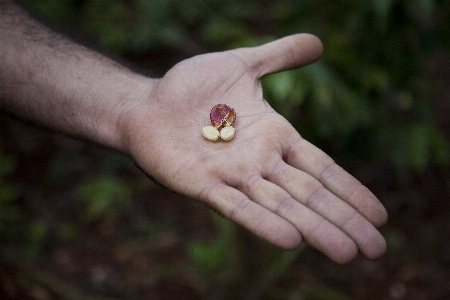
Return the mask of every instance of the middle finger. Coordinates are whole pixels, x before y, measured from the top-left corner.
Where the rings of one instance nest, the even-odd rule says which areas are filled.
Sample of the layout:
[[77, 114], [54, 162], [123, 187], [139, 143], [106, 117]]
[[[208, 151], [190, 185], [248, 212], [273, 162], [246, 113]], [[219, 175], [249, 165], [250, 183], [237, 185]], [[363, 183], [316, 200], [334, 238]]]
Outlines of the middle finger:
[[239, 188], [255, 202], [265, 207], [274, 213], [282, 217], [295, 226], [307, 243], [322, 252], [329, 257], [338, 262], [344, 263], [354, 258], [357, 253], [357, 247], [350, 237], [340, 229], [326, 219], [295, 199], [287, 192], [276, 184], [266, 180], [259, 176], [255, 175], [244, 182]]
[[270, 175], [269, 173], [268, 180], [279, 186], [290, 194], [294, 198], [304, 205], [323, 217], [347, 234], [357, 245], [363, 255], [370, 259], [376, 258], [379, 246], [384, 239], [374, 226], [351, 206], [324, 187], [319, 181], [310, 175], [287, 164], [282, 160]]

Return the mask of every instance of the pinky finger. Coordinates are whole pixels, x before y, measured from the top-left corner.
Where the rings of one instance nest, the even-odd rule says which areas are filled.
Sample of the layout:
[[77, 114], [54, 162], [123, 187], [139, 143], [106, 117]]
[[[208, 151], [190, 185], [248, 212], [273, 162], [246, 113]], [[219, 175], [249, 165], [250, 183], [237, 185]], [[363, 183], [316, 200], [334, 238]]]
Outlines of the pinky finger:
[[204, 200], [206, 204], [210, 206], [229, 219], [238, 224], [251, 231], [255, 234], [273, 244], [283, 249], [292, 250], [300, 246], [302, 239], [300, 232], [291, 223], [254, 202], [243, 193], [225, 184], [219, 183], [210, 189], [206, 195]]

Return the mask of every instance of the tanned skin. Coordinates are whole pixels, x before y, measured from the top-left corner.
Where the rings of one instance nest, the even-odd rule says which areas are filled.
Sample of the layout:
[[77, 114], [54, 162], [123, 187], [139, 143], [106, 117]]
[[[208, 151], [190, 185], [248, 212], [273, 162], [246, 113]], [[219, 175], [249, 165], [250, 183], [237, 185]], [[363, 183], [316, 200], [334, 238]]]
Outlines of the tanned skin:
[[[301, 137], [295, 129], [264, 100], [260, 81], [265, 75], [301, 67], [314, 62], [321, 56], [323, 48], [319, 38], [308, 34], [291, 35], [261, 46], [195, 56], [176, 65], [161, 78], [149, 78], [134, 72], [102, 55], [70, 40], [39, 23], [13, 1], [0, 0], [0, 110], [79, 138], [92, 141], [131, 155], [142, 169], [166, 187], [210, 206], [228, 218], [283, 249], [295, 249], [304, 241], [338, 263], [348, 263], [360, 253], [369, 259], [376, 259], [385, 253], [386, 243], [377, 228], [387, 221], [386, 210], [374, 195], [363, 185], [339, 166], [325, 153]], [[210, 142], [201, 136], [202, 127], [209, 124], [209, 113], [212, 107], [220, 102], [236, 109], [235, 138], [229, 142]]]

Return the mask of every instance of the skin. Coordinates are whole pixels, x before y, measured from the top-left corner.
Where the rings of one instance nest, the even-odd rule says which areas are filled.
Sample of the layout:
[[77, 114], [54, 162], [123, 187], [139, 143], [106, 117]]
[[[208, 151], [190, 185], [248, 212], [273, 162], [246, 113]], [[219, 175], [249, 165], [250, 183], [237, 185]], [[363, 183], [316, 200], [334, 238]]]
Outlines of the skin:
[[[10, 0], [0, 0], [0, 106], [1, 110], [39, 123], [59, 131], [113, 148], [131, 155], [141, 168], [160, 183], [177, 192], [209, 205], [226, 217], [283, 249], [295, 249], [304, 241], [338, 263], [348, 263], [360, 253], [369, 259], [378, 259], [386, 250], [385, 240], [376, 228], [387, 222], [386, 210], [373, 194], [357, 180], [340, 167], [322, 151], [301, 137], [295, 129], [264, 100], [260, 79], [266, 75], [311, 64], [321, 56], [323, 49], [319, 39], [309, 34], [296, 34], [259, 46], [197, 56], [178, 63], [161, 78], [148, 78], [135, 73], [101, 55], [71, 41], [51, 31], [35, 21]], [[228, 142], [210, 142], [201, 136], [202, 127], [210, 124], [209, 111], [217, 103], [224, 103], [236, 109], [235, 138]]]

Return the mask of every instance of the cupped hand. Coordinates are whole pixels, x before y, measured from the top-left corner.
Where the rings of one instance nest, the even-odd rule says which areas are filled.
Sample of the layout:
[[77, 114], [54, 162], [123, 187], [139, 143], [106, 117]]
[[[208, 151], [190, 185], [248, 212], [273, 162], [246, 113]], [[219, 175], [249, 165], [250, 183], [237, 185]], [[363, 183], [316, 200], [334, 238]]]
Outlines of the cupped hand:
[[[260, 79], [268, 74], [303, 66], [317, 60], [322, 52], [322, 43], [315, 37], [304, 33], [286, 37], [258, 47], [237, 49], [223, 52], [200, 55], [177, 64], [161, 79], [154, 80], [147, 98], [136, 102], [126, 113], [126, 140], [128, 150], [140, 166], [160, 183], [172, 190], [205, 203], [230, 219], [277, 246], [287, 249], [297, 248], [303, 240], [337, 262], [344, 263], [351, 261], [359, 252], [370, 259], [376, 259], [384, 253], [386, 248], [385, 240], [376, 228], [386, 222], [387, 217], [386, 210], [369, 190], [335, 163], [330, 157], [301, 137], [288, 121], [274, 111], [264, 99]], [[237, 117], [235, 124], [236, 133], [233, 140], [212, 142], [202, 137], [201, 130], [203, 126], [210, 125], [209, 114], [212, 107], [222, 102], [235, 109]]]

